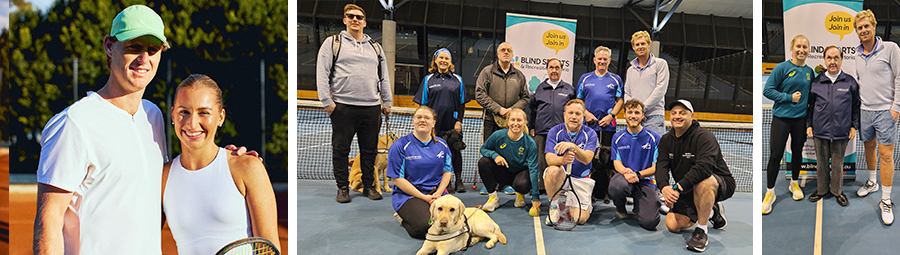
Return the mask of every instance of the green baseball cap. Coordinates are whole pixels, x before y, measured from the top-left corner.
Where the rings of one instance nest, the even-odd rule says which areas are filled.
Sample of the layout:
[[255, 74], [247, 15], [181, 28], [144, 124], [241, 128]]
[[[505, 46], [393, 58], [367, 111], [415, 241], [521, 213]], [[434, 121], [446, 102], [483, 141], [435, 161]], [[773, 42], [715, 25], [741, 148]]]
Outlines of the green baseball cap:
[[141, 5], [134, 5], [124, 9], [114, 18], [110, 32], [110, 36], [114, 37], [120, 41], [128, 41], [146, 35], [151, 35], [162, 41], [167, 48], [170, 48], [163, 31], [165, 27], [161, 18], [157, 13], [147, 6]]

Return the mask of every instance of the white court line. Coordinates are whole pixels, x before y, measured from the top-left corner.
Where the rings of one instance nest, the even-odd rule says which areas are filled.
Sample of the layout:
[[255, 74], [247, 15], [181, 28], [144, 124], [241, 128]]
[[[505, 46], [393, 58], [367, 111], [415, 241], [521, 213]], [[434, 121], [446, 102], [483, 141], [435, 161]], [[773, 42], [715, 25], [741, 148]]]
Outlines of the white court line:
[[823, 204], [822, 200], [817, 201], [816, 218], [815, 232], [814, 251], [814, 255], [822, 255], [821, 249], [822, 243], [822, 204]]
[[298, 149], [298, 152], [304, 150], [309, 149], [315, 147], [331, 144], [330, 142], [328, 143], [324, 143], [317, 145], [308, 146], [303, 148]]
[[537, 217], [533, 217], [534, 228], [535, 230], [536, 246], [537, 254], [540, 255], [546, 255], [545, 250], [543, 238], [542, 233], [540, 218], [538, 215]]

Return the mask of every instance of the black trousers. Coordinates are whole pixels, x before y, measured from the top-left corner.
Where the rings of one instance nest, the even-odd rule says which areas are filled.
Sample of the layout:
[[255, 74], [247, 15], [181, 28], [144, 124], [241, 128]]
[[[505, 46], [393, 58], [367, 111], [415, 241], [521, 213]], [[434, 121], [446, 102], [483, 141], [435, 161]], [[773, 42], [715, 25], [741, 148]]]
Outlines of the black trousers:
[[[495, 122], [492, 117], [490, 119], [486, 118], [483, 119], [483, 136], [482, 143], [484, 143], [492, 134], [498, 130], [502, 129]], [[485, 117], [489, 116], [487, 115], [489, 114], [485, 113]]]
[[348, 159], [353, 136], [357, 135], [360, 155], [360, 164], [362, 175], [362, 181], [365, 187], [372, 186], [374, 181], [374, 165], [377, 152], [378, 137], [381, 125], [381, 106], [356, 106], [336, 103], [336, 107], [330, 116], [332, 124], [332, 156], [334, 176], [338, 187], [344, 187], [349, 185], [349, 178]]
[[[450, 148], [451, 154], [451, 162], [454, 174], [455, 175], [457, 176], [457, 181], [461, 183], [462, 163], [462, 158], [461, 151], [455, 150], [452, 148]], [[436, 132], [437, 137], [438, 136], [443, 136], [445, 132], [450, 130], [445, 130], [447, 131], [442, 131]], [[448, 186], [448, 190], [449, 188], [453, 186]]]
[[774, 188], [777, 179], [780, 166], [780, 162], [784, 155], [786, 145], [789, 134], [791, 138], [792, 159], [792, 179], [796, 181], [799, 177], [799, 173], [801, 168], [803, 145], [807, 139], [806, 130], [806, 117], [796, 118], [781, 118], [773, 116], [772, 119], [770, 141], [770, 157], [767, 166], [767, 188]]
[[488, 193], [492, 193], [496, 191], [498, 187], [498, 183], [502, 187], [510, 184], [516, 192], [524, 194], [530, 194], [532, 186], [529, 174], [529, 170], [525, 169], [517, 173], [510, 173], [505, 167], [497, 165], [493, 159], [486, 157], [481, 157], [478, 162], [478, 170]]
[[424, 239], [430, 226], [428, 222], [431, 217], [430, 204], [422, 199], [416, 198], [409, 198], [400, 208], [397, 213], [402, 219], [401, 225], [406, 230], [410, 237], [418, 239]]
[[[614, 169], [612, 169], [612, 163], [606, 164], [601, 164], [599, 160], [595, 157], [592, 161], [591, 168], [593, 172], [591, 177], [595, 182], [593, 193], [593, 197], [597, 199], [603, 199], [607, 194], [610, 182], [610, 173], [615, 173]], [[601, 146], [611, 146], [612, 137], [616, 132], [608, 131], [596, 131]], [[599, 147], [598, 149], [595, 153], [599, 152]]]

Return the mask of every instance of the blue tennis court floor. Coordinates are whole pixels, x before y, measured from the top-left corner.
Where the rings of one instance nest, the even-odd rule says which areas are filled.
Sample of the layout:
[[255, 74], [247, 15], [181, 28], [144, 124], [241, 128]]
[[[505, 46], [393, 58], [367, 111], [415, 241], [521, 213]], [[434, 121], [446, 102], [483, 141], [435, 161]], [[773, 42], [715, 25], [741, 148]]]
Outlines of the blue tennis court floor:
[[[389, 194], [384, 192], [384, 200], [371, 201], [358, 192], [351, 191], [352, 203], [340, 204], [335, 202], [336, 188], [333, 180], [298, 180], [298, 250], [298, 254], [414, 254], [422, 245], [423, 241], [410, 238], [394, 217]], [[685, 249], [685, 242], [690, 239], [693, 227], [679, 233], [670, 233], [665, 227], [665, 216], [663, 215], [656, 231], [643, 230], [634, 220], [613, 220], [614, 206], [601, 201], [594, 203], [594, 209], [589, 222], [570, 231], [559, 231], [542, 224], [547, 214], [546, 196], [542, 196], [543, 201], [538, 226], [545, 254], [697, 254]], [[508, 245], [498, 244], [492, 249], [486, 249], [483, 242], [455, 254], [538, 254], [539, 246], [536, 241], [535, 218], [528, 215], [526, 208], [515, 208], [513, 204], [515, 196], [500, 193], [501, 207], [488, 215], [499, 225], [509, 241]], [[723, 202], [728, 223], [726, 229], [718, 230], [710, 228], [709, 243], [704, 254], [752, 254], [753, 245], [752, 230], [752, 193], [738, 192], [731, 198]], [[455, 194], [469, 207], [483, 204], [488, 197], [471, 190], [469, 192]]]
[[[856, 196], [857, 191], [868, 178], [868, 170], [858, 171], [855, 180], [844, 180], [843, 191], [848, 199], [849, 204], [846, 208], [839, 205], [833, 196], [828, 196], [816, 203], [809, 202], [808, 196], [816, 190], [817, 184], [816, 180], [800, 181], [805, 197], [801, 200], [794, 202], [788, 189], [789, 180], [783, 179], [784, 173], [779, 173], [779, 178], [775, 186], [776, 199], [773, 210], [770, 214], [762, 216], [762, 254], [813, 254], [818, 249], [823, 254], [900, 254], [900, 222], [889, 226], [882, 224], [878, 204], [882, 195], [881, 189], [865, 197]], [[894, 190], [891, 197], [895, 205], [900, 201], [900, 191]], [[893, 182], [895, 187], [900, 181], [900, 172], [895, 172]], [[761, 192], [764, 197], [766, 181], [762, 181]], [[894, 209], [895, 218], [900, 215], [896, 207]], [[821, 202], [821, 214], [817, 213], [819, 204]], [[817, 235], [820, 240], [817, 245]], [[820, 228], [816, 228], [820, 221]], [[879, 172], [879, 185], [881, 176]]]

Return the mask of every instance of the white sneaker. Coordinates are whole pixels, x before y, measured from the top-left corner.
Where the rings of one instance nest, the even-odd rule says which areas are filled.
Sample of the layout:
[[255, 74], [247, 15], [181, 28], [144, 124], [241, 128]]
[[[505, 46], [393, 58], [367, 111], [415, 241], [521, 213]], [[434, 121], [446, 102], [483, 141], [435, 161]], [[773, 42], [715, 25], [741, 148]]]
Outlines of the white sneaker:
[[881, 210], [881, 219], [885, 225], [889, 225], [893, 224], [894, 216], [892, 212], [892, 205], [893, 207], [892, 201], [888, 199], [889, 200], [881, 200], [881, 201], [879, 206]]
[[795, 182], [792, 182], [789, 186], [789, 191], [791, 191], [793, 200], [797, 201], [802, 200], [804, 196], [803, 191], [799, 188], [799, 183]]
[[515, 207], [520, 208], [525, 206], [525, 204], [524, 195], [520, 193], [516, 193], [516, 199], [514, 205]]
[[879, 189], [879, 185], [871, 180], [867, 180], [864, 186], [860, 187], [857, 193], [858, 197], [864, 197]]
[[634, 202], [633, 197], [626, 197], [626, 203], [630, 205], [633, 204], [634, 204]]
[[772, 211], [774, 202], [776, 199], [776, 195], [772, 192], [767, 192], [765, 196], [764, 200], [762, 204], [762, 214], [765, 215], [769, 214]]
[[401, 224], [403, 221], [403, 220], [399, 215], [399, 214], [395, 212], [393, 215], [395, 218], [396, 216], [396, 218]]
[[549, 226], [553, 226], [553, 223], [558, 222], [559, 218], [559, 210], [557, 206], [553, 206], [551, 205], [549, 209], [548, 215], [545, 221], [545, 224]]
[[483, 205], [482, 209], [487, 212], [492, 212], [497, 208], [499, 207], [498, 194], [494, 193], [496, 194], [490, 194], [489, 197], [488, 201]]

